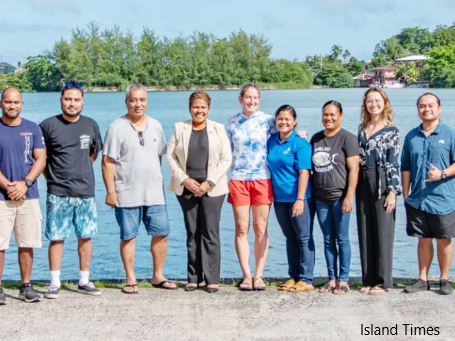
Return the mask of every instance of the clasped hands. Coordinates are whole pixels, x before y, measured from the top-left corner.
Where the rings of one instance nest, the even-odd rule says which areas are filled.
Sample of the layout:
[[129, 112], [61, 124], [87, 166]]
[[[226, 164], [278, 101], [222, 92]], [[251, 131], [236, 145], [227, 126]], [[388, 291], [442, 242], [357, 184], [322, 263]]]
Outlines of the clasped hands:
[[195, 180], [191, 178], [188, 178], [183, 181], [183, 185], [191, 192], [193, 193], [195, 197], [201, 197], [205, 195], [210, 188], [210, 184], [206, 181], [200, 183]]
[[27, 184], [26, 186], [25, 181], [15, 181], [7, 184], [7, 193], [9, 198], [14, 201], [24, 201], [26, 198], [26, 193], [28, 189]]

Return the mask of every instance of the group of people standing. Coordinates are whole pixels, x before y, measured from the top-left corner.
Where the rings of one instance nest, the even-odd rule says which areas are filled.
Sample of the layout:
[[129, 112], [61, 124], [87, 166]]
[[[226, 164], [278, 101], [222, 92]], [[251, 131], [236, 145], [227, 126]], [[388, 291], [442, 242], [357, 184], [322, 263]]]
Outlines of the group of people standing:
[[[428, 272], [433, 256], [433, 239], [437, 240], [441, 294], [453, 293], [448, 278], [453, 252], [452, 239], [455, 235], [455, 131], [440, 121], [441, 106], [439, 98], [427, 92], [416, 101], [421, 124], [406, 135], [401, 160], [401, 178], [399, 161], [400, 135], [393, 123], [393, 110], [388, 96], [379, 88], [369, 89], [363, 96], [360, 127], [357, 136], [341, 128], [343, 109], [338, 101], [329, 101], [322, 106], [323, 130], [315, 134], [308, 143], [306, 131], [296, 131], [297, 113], [291, 105], [284, 105], [277, 109], [274, 117], [259, 111], [260, 89], [253, 83], [243, 84], [238, 98], [243, 110], [228, 120], [227, 126], [208, 119], [211, 105], [210, 96], [203, 91], [193, 92], [188, 100], [191, 120], [175, 123], [175, 129], [167, 145], [160, 122], [146, 115], [147, 91], [141, 84], [130, 84], [126, 91], [127, 114], [117, 119], [109, 126], [103, 144], [96, 121], [82, 115], [83, 97], [82, 85], [73, 80], [65, 84], [60, 97], [62, 114], [47, 119], [39, 125], [20, 117], [23, 103], [20, 92], [14, 88], [4, 89], [1, 99], [2, 116], [0, 127], [0, 281], [5, 255], [13, 229], [18, 247], [22, 283], [18, 297], [27, 302], [37, 302], [41, 299], [30, 283], [34, 248], [41, 248], [41, 218], [36, 180], [42, 172], [47, 180], [46, 223], [45, 235], [50, 241], [49, 249], [50, 285], [44, 297], [55, 300], [60, 292], [60, 266], [64, 243], [73, 224], [78, 241], [80, 266], [78, 292], [92, 295], [102, 294], [89, 280], [92, 247], [91, 240], [97, 230], [93, 164], [99, 152], [103, 152], [102, 169], [107, 193], [106, 204], [114, 209], [120, 232], [120, 253], [126, 273], [126, 283], [121, 292], [128, 294], [139, 293], [134, 270], [135, 242], [141, 222], [152, 237], [150, 248], [153, 258], [152, 286], [173, 290], [178, 286], [163, 276], [169, 228], [160, 162], [164, 153], [172, 176], [168, 189], [175, 193], [182, 209], [187, 236], [188, 266], [188, 283], [184, 289], [192, 292], [205, 280], [205, 290], [210, 293], [218, 292], [220, 280], [220, 248], [219, 227], [221, 210], [226, 194], [233, 209], [235, 224], [235, 244], [243, 277], [239, 290], [266, 290], [263, 276], [269, 244], [267, 225], [272, 202], [280, 226], [286, 239], [289, 279], [278, 288], [283, 291], [300, 292], [313, 290], [313, 273], [315, 258], [313, 223], [316, 215], [324, 237], [324, 249], [329, 281], [318, 292], [323, 293], [345, 294], [349, 292], [349, 272], [351, 257], [349, 234], [350, 212], [356, 206], [362, 273], [362, 293], [381, 295], [393, 286], [392, 271], [396, 197], [403, 193], [406, 205], [408, 235], [418, 237], [419, 280], [405, 288], [406, 293], [429, 289]], [[253, 219], [255, 268], [253, 274], [250, 267], [248, 235], [251, 214]], [[5, 304], [5, 296], [0, 282], [0, 304]]]

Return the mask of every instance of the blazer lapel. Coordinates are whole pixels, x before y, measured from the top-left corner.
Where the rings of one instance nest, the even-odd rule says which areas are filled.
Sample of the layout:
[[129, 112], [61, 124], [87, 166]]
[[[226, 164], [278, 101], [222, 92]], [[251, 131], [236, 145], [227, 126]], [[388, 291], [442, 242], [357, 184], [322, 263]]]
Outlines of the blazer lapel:
[[192, 126], [191, 121], [185, 121], [185, 123], [183, 126], [183, 130], [182, 135], [183, 133], [184, 150], [184, 152], [185, 166], [186, 164], [188, 153], [188, 147], [191, 134], [192, 130]]

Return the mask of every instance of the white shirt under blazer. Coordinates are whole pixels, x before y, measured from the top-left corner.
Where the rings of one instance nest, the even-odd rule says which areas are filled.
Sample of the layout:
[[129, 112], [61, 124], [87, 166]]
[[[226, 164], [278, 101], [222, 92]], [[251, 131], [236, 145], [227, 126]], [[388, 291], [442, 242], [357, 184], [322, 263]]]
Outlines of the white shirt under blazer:
[[[207, 179], [216, 184], [207, 193], [208, 196], [213, 197], [223, 195], [229, 192], [227, 174], [232, 162], [232, 155], [230, 143], [226, 133], [224, 125], [207, 119], [206, 125], [209, 147]], [[176, 123], [174, 132], [167, 145], [166, 160], [172, 175], [168, 190], [174, 192], [178, 195], [182, 195], [184, 188], [183, 181], [189, 177], [186, 173], [186, 167], [188, 152], [188, 147], [192, 129], [192, 120]]]

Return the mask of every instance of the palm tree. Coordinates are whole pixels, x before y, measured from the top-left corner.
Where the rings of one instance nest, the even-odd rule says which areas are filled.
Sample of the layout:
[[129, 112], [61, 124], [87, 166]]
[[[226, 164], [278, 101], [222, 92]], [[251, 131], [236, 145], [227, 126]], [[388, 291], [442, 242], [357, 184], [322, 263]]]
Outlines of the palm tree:
[[351, 57], [351, 54], [348, 49], [346, 49], [343, 54], [343, 56], [342, 54], [343, 59], [347, 60], [348, 59]]
[[333, 60], [335, 60], [339, 58], [343, 52], [343, 50], [341, 46], [336, 44], [332, 46], [330, 57]]

